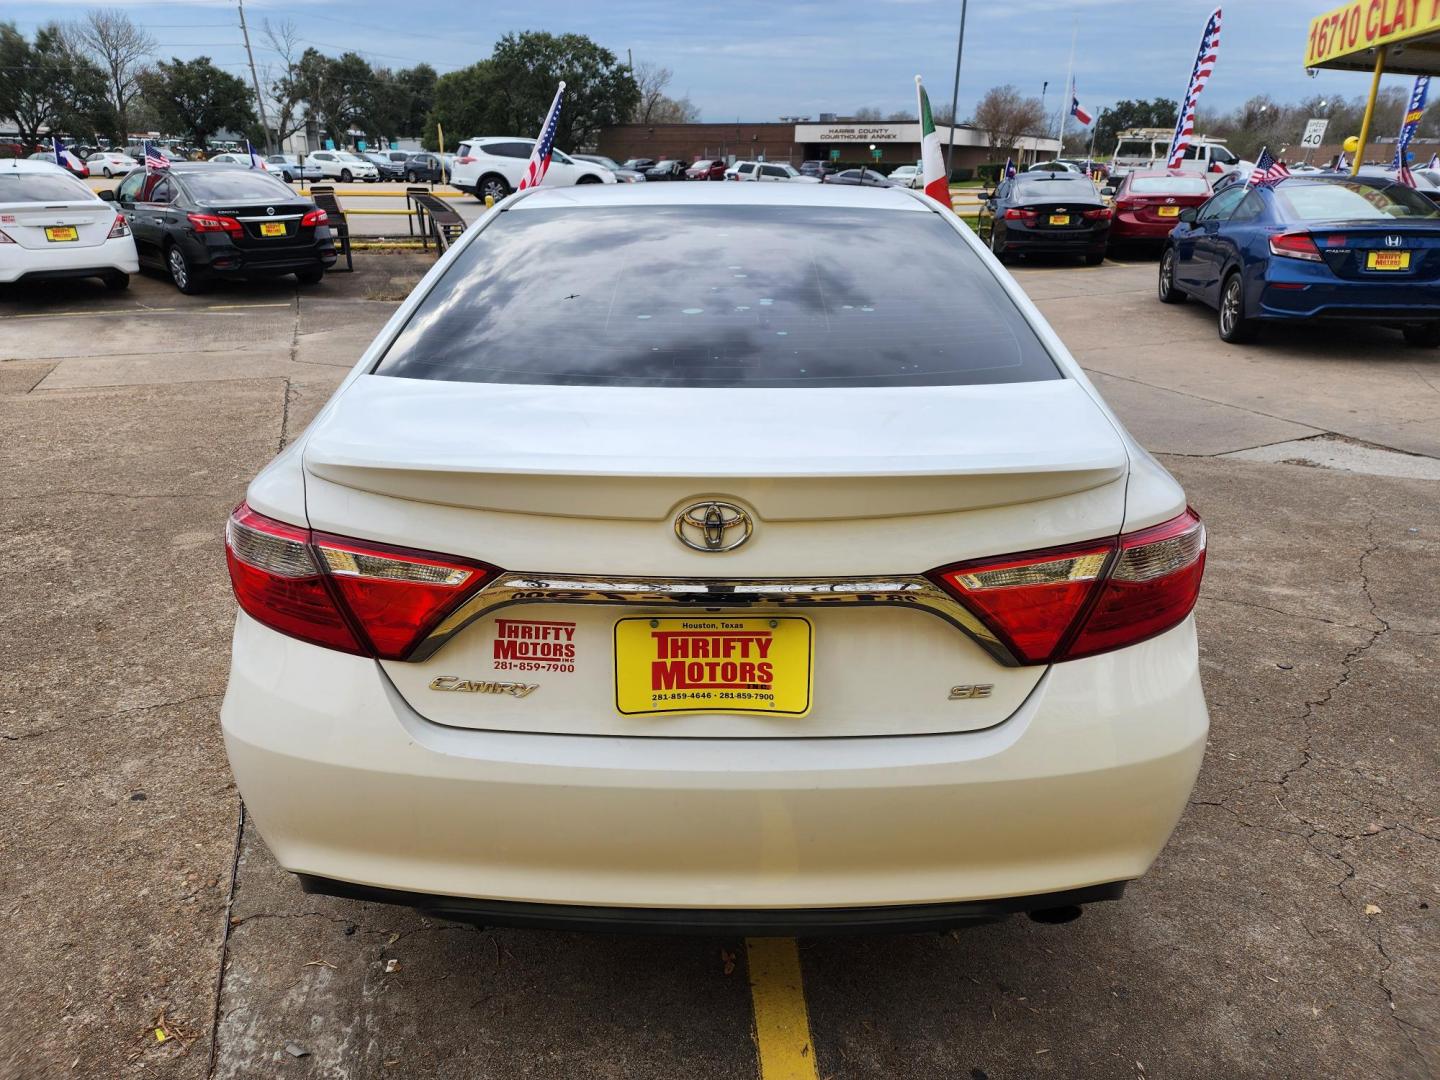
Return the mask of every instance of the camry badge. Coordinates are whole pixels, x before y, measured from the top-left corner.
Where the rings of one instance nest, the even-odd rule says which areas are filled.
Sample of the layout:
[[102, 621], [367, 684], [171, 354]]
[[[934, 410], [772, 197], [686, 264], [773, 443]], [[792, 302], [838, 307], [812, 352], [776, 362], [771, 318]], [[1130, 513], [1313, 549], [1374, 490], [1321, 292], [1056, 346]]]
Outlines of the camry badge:
[[454, 676], [438, 676], [429, 683], [429, 689], [438, 691], [468, 693], [507, 694], [516, 698], [524, 698], [537, 689], [539, 684], [530, 684], [518, 682], [467, 680]]
[[731, 503], [715, 501], [703, 501], [686, 506], [675, 518], [675, 533], [682, 543], [695, 550], [705, 552], [725, 552], [739, 547], [751, 536], [753, 520], [745, 510]]

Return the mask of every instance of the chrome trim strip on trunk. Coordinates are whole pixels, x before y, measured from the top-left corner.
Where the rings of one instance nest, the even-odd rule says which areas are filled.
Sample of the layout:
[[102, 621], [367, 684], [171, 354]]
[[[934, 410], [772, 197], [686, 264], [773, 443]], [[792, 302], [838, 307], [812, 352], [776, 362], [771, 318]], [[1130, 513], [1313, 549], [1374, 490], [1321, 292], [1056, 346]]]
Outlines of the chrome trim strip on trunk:
[[296, 214], [289, 214], [236, 216], [236, 220], [243, 222], [256, 222], [302, 220], [304, 214]]
[[407, 660], [424, 661], [468, 624], [499, 608], [527, 604], [571, 604], [654, 607], [714, 611], [755, 608], [892, 606], [910, 608], [945, 620], [974, 640], [995, 660], [1005, 666], [1020, 666], [1007, 647], [972, 613], [942, 588], [922, 576], [791, 579], [754, 579], [613, 577], [567, 576], [503, 572], [429, 632]]

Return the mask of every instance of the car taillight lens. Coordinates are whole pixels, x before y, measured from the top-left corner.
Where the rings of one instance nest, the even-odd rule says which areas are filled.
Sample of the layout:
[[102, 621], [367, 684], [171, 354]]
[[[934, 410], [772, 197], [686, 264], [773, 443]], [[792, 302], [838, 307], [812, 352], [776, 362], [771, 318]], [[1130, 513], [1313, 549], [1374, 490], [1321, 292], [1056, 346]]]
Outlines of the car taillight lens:
[[1031, 209], [1008, 208], [1003, 215], [1006, 220], [1021, 220], [1034, 221], [1038, 216], [1038, 211]]
[[1115, 202], [1115, 210], [1120, 211], [1131, 211], [1140, 209], [1144, 206], [1143, 202], [1136, 200], [1123, 199]]
[[240, 222], [233, 217], [196, 213], [189, 213], [187, 218], [196, 233], [211, 233], [222, 232], [238, 237], [243, 235], [243, 228]]
[[1319, 262], [1323, 261], [1312, 236], [1302, 233], [1288, 233], [1271, 236], [1269, 240], [1270, 251], [1273, 256]]
[[1091, 220], [1109, 220], [1112, 216], [1112, 210], [1108, 207], [1084, 211], [1082, 215], [1084, 219]]
[[237, 600], [247, 615], [283, 633], [327, 648], [384, 659], [404, 660], [434, 626], [499, 572], [486, 564], [315, 532], [264, 517], [243, 503], [232, 513], [226, 528], [227, 563]]
[[326, 211], [320, 209], [316, 209], [305, 214], [301, 221], [301, 227], [312, 227], [328, 224], [328, 217]]
[[937, 570], [930, 575], [987, 625], [1022, 664], [1047, 664], [1092, 655], [1131, 645], [1162, 633], [1183, 621], [1197, 601], [1207, 547], [1203, 522], [1189, 508], [1184, 514], [1155, 527], [1092, 543], [969, 562]]
[[471, 156], [463, 156], [455, 159], [455, 164], [469, 164], [474, 163], [477, 159]]
[[117, 214], [116, 218], [108, 234], [108, 239], [121, 238], [130, 235], [131, 231], [123, 214]]

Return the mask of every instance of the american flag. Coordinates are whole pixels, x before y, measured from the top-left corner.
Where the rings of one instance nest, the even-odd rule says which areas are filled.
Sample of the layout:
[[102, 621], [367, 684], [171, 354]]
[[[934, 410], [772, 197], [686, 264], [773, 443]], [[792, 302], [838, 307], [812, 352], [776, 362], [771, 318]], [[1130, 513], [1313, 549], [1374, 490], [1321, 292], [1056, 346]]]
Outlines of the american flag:
[[1416, 188], [1417, 184], [1408, 163], [1402, 163], [1397, 170], [1397, 178], [1400, 183], [1411, 188]]
[[528, 162], [525, 176], [521, 178], [518, 188], [520, 190], [540, 185], [550, 165], [565, 85], [562, 80], [558, 86], [556, 94], [546, 118], [540, 137], [535, 144]]
[[1184, 152], [1193, 134], [1197, 100], [1213, 72], [1217, 60], [1222, 16], [1222, 9], [1217, 7], [1207, 20], [1185, 95], [1178, 113], [1176, 126], [1167, 157], [1168, 168], [1180, 168]]
[[144, 144], [144, 165], [147, 170], [163, 170], [169, 168], [169, 161], [151, 142], [147, 141]]
[[1262, 149], [1249, 181], [1251, 186], [1264, 186], [1277, 183], [1289, 177], [1291, 173], [1284, 164], [1273, 157], [1267, 146]]

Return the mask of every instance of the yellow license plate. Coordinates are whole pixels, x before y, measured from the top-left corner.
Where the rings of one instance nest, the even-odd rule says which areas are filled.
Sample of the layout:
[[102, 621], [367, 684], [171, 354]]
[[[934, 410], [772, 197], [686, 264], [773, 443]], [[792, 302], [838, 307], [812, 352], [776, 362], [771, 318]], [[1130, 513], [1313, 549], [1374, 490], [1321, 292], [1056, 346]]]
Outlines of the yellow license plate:
[[45, 234], [49, 242], [73, 242], [79, 240], [77, 227], [70, 226], [45, 227]]
[[618, 620], [614, 628], [616, 707], [624, 715], [682, 712], [762, 713], [803, 717], [811, 706], [811, 675], [813, 664], [813, 628], [808, 618], [788, 617], [637, 617]]
[[1158, 208], [1157, 212], [1159, 217], [1178, 217], [1181, 209], [1177, 206], [1163, 206]]
[[280, 237], [286, 235], [286, 226], [280, 222], [262, 222], [260, 226], [260, 232], [263, 237]]
[[1049, 224], [1053, 226], [1065, 226], [1069, 224], [1071, 219], [1069, 215], [1051, 215], [1049, 218]]
[[1392, 271], [1408, 270], [1410, 266], [1410, 251], [1373, 251], [1368, 253], [1366, 267], [1371, 270]]

